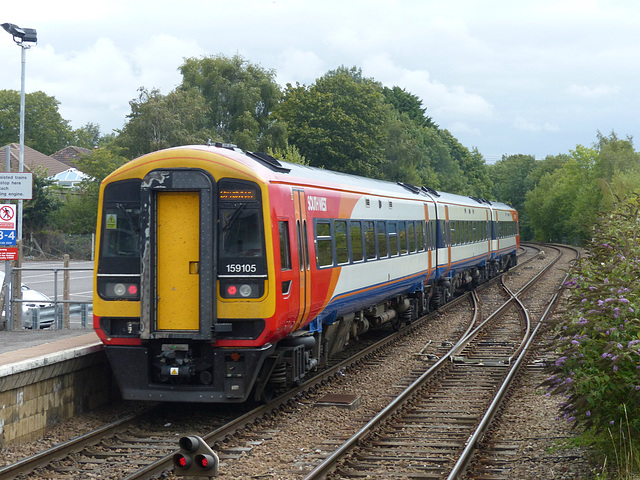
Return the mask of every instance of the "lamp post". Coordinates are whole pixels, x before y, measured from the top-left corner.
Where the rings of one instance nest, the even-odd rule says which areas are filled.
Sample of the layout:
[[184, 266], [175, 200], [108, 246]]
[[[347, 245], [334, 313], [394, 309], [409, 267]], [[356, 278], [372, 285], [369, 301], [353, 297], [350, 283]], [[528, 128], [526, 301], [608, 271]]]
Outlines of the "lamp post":
[[[35, 29], [29, 28], [21, 28], [14, 24], [4, 22], [1, 26], [12, 36], [15, 43], [21, 47], [21, 85], [20, 108], [19, 159], [19, 171], [21, 174], [24, 170], [24, 133], [25, 111], [25, 68], [26, 58], [25, 51], [31, 47], [30, 43], [37, 43], [37, 34]], [[23, 200], [19, 200], [18, 207], [17, 239], [22, 240], [22, 234]]]
[[[24, 170], [24, 134], [25, 112], [25, 76], [26, 50], [30, 48], [33, 44], [37, 43], [37, 34], [35, 29], [29, 28], [21, 28], [14, 24], [4, 22], [1, 26], [12, 36], [15, 43], [21, 47], [21, 85], [20, 108], [19, 147], [19, 171], [21, 174]], [[18, 203], [16, 239], [18, 243], [18, 266], [21, 261], [22, 220], [23, 214], [23, 200], [19, 199]], [[11, 302], [13, 308], [5, 308], [7, 315], [7, 329], [14, 329], [14, 319], [17, 313], [20, 327], [22, 322], [21, 317], [22, 308], [20, 303], [16, 304]], [[12, 296], [22, 299], [21, 284], [21, 277], [20, 270], [16, 270], [19, 272], [16, 277], [14, 282], [9, 280], [7, 287], [7, 292], [13, 291]], [[5, 261], [5, 277], [9, 279], [10, 261]], [[8, 162], [7, 171], [10, 172], [10, 162]]]

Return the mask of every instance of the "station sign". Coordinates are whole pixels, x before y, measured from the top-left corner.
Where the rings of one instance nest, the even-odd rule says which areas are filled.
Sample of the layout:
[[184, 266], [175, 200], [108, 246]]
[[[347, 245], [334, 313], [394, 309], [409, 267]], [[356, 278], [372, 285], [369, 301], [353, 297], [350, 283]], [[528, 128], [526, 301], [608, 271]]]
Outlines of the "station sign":
[[16, 230], [16, 205], [10, 204], [0, 204], [0, 230]]
[[32, 199], [33, 191], [33, 174], [29, 172], [23, 172], [21, 173], [0, 173], [0, 199], [11, 200], [17, 199], [20, 200], [27, 200]]
[[14, 261], [18, 259], [18, 248], [16, 247], [0, 247], [0, 261]]
[[15, 230], [10, 230], [0, 229], [0, 246], [14, 246], [17, 244], [16, 239], [17, 235]]

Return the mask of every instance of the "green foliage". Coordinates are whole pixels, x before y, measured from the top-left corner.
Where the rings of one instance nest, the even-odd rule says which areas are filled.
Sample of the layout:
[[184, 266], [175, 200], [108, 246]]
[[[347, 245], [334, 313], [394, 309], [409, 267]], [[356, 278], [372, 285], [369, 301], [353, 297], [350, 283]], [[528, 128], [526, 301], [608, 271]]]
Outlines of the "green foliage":
[[526, 194], [533, 186], [530, 176], [537, 166], [534, 156], [518, 154], [519, 155], [502, 156], [504, 157], [493, 165], [488, 166], [489, 175], [493, 184], [493, 194], [490, 199], [495, 199], [508, 204], [518, 210], [520, 222], [520, 233], [523, 239], [528, 239], [532, 238], [532, 233], [529, 218], [531, 211], [525, 208], [525, 204]]
[[131, 112], [128, 116], [129, 120], [115, 140], [115, 144], [119, 147], [124, 148], [130, 158], [134, 158], [158, 150], [175, 146], [206, 143], [208, 139], [219, 139], [207, 126], [206, 117], [208, 109], [204, 98], [197, 90], [176, 90], [165, 96], [157, 90], [149, 91], [140, 87], [138, 99], [130, 101]]
[[589, 246], [589, 256], [583, 258], [572, 270], [572, 278], [567, 285], [571, 292], [567, 311], [557, 328], [558, 336], [555, 345], [558, 357], [551, 370], [552, 376], [546, 381], [550, 392], [565, 395], [566, 401], [560, 406], [564, 418], [582, 428], [589, 429], [600, 435], [621, 435], [627, 438], [640, 438], [640, 323], [637, 312], [640, 308], [640, 287], [637, 282], [637, 273], [640, 266], [640, 204], [636, 196], [628, 202], [620, 205], [599, 221], [593, 232], [593, 240]]
[[[72, 138], [72, 132], [68, 121], [63, 119], [58, 111], [59, 101], [41, 91], [25, 94], [25, 145], [30, 147], [46, 155], [50, 155], [69, 145]], [[13, 90], [0, 90], [0, 145], [19, 142], [20, 104], [20, 92]]]
[[382, 92], [387, 102], [393, 106], [399, 113], [406, 113], [411, 120], [421, 126], [437, 128], [430, 117], [425, 115], [426, 111], [426, 108], [422, 106], [422, 101], [416, 96], [399, 87], [395, 86], [393, 88], [383, 87]]
[[529, 221], [536, 240], [582, 243], [590, 238], [590, 229], [601, 213], [609, 211], [616, 202], [626, 199], [635, 192], [640, 191], [640, 157], [634, 150], [631, 139], [620, 140], [613, 131], [608, 138], [598, 133], [598, 141], [592, 148], [579, 145], [567, 155], [548, 157], [529, 174], [525, 188], [527, 191], [524, 211]]
[[100, 125], [92, 123], [86, 123], [83, 127], [73, 130], [71, 144], [74, 146], [90, 149], [98, 147], [103, 147], [111, 143], [115, 137], [115, 134], [104, 135], [100, 133]]
[[51, 188], [53, 181], [48, 180], [46, 172], [40, 168], [33, 172], [33, 181], [32, 198], [23, 202], [23, 234], [37, 232], [44, 228], [49, 223], [51, 215], [60, 207], [60, 203], [57, 197], [51, 194]]
[[320, 78], [310, 87], [288, 85], [283, 100], [274, 113], [277, 120], [287, 123], [290, 143], [296, 146], [309, 161], [310, 165], [327, 169], [377, 178], [381, 177], [381, 168], [385, 160], [383, 153], [385, 137], [383, 127], [387, 106], [379, 84], [370, 79], [364, 78], [359, 69], [341, 67]]
[[395, 111], [390, 111], [386, 119], [384, 126], [386, 141], [384, 152], [386, 160], [384, 165], [383, 176], [388, 181], [400, 181], [420, 186], [430, 186], [437, 189], [440, 182], [437, 174], [432, 167], [425, 146], [427, 142], [425, 138], [426, 133], [424, 128], [411, 120], [407, 114], [400, 114]]
[[274, 149], [268, 148], [266, 153], [272, 156], [277, 159], [285, 161], [290, 163], [294, 163], [303, 165], [307, 165], [309, 164], [305, 157], [301, 155], [299, 151], [296, 147], [291, 145], [287, 145], [285, 149]]
[[[269, 117], [271, 112], [282, 97], [282, 93], [275, 79], [275, 72], [250, 63], [238, 55], [229, 58], [223, 55], [186, 59], [180, 70], [184, 78], [180, 90], [195, 90], [203, 97], [206, 108], [203, 118], [213, 137], [220, 138], [226, 142], [234, 143], [245, 150], [257, 150], [259, 138], [267, 132], [272, 125]], [[284, 148], [284, 143], [269, 146]]]
[[76, 164], [78, 165], [78, 169], [92, 178], [82, 181], [81, 185], [85, 190], [90, 185], [94, 185], [90, 188], [97, 192], [96, 185], [99, 189], [100, 182], [115, 170], [128, 161], [128, 159], [120, 154], [120, 149], [116, 148], [99, 148], [86, 155], [82, 155], [76, 159]]
[[49, 228], [70, 234], [86, 234], [95, 233], [97, 221], [98, 197], [96, 194], [90, 194], [86, 192], [76, 192], [70, 193], [65, 193], [65, 200], [61, 203], [60, 207], [51, 217], [49, 224]]

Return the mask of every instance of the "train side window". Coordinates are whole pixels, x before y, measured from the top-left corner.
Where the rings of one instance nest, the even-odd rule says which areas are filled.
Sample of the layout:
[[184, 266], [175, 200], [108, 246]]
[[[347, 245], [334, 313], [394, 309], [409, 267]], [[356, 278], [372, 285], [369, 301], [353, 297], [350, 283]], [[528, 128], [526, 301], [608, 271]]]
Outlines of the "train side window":
[[344, 264], [349, 263], [349, 254], [347, 238], [347, 222], [344, 220], [335, 220], [334, 224], [337, 264]]
[[424, 239], [425, 241], [424, 228], [425, 224], [424, 221], [420, 221], [418, 222], [417, 223], [416, 233], [417, 247], [417, 251], [423, 251], [425, 248], [425, 244]]
[[389, 247], [389, 256], [398, 256], [398, 237], [397, 226], [396, 222], [389, 222], [388, 225]]
[[373, 260], [377, 258], [376, 246], [375, 237], [375, 226], [373, 221], [365, 221], [364, 224], [365, 246], [367, 260]]
[[316, 224], [316, 235], [317, 257], [317, 264], [319, 268], [333, 266], [332, 240], [331, 233], [331, 224], [327, 221], [318, 221]]
[[407, 223], [407, 228], [408, 248], [410, 253], [416, 252], [417, 251], [416, 244], [416, 239], [415, 222], [411, 221]]
[[353, 262], [359, 262], [363, 260], [362, 230], [362, 223], [359, 221], [351, 221], [350, 226], [351, 247], [352, 257]]
[[408, 253], [408, 249], [407, 224], [405, 221], [399, 221], [398, 224], [398, 236], [400, 252], [400, 256]]
[[292, 269], [291, 260], [290, 245], [289, 232], [288, 225], [289, 225], [288, 221], [278, 221], [279, 234], [280, 246], [281, 268], [283, 271]]
[[377, 221], [377, 232], [378, 248], [379, 258], [388, 258], [387, 228], [385, 222], [381, 221]]

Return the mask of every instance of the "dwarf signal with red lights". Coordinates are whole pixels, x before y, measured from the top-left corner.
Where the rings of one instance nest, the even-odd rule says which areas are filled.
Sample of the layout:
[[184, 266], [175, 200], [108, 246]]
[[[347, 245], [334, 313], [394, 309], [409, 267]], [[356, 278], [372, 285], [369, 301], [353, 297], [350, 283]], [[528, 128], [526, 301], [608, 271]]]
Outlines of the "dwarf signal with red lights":
[[180, 451], [173, 456], [174, 472], [179, 475], [200, 476], [205, 476], [212, 477], [218, 475], [219, 458], [200, 436], [186, 436], [179, 439]]

